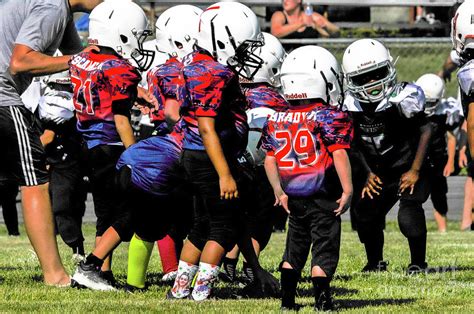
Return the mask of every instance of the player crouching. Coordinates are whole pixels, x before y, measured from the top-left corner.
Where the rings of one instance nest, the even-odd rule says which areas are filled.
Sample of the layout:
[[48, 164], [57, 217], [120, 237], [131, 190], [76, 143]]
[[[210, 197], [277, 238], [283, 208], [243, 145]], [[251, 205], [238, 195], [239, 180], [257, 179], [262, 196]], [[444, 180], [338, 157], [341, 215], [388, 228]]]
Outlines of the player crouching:
[[295, 300], [297, 284], [311, 247], [312, 252], [311, 271], [316, 310], [331, 310], [333, 306], [329, 286], [336, 269], [339, 258], [341, 227], [340, 215], [348, 209], [352, 196], [351, 167], [346, 149], [349, 149], [352, 136], [352, 125], [348, 115], [340, 110], [343, 98], [341, 69], [334, 56], [324, 48], [313, 46], [306, 46], [297, 49], [288, 55], [283, 63], [281, 71], [281, 81], [284, 94], [290, 105], [290, 110], [275, 113], [270, 117], [263, 131], [263, 147], [267, 152], [265, 168], [276, 198], [276, 202], [289, 211], [289, 227], [285, 251], [281, 265], [282, 309], [296, 309]]

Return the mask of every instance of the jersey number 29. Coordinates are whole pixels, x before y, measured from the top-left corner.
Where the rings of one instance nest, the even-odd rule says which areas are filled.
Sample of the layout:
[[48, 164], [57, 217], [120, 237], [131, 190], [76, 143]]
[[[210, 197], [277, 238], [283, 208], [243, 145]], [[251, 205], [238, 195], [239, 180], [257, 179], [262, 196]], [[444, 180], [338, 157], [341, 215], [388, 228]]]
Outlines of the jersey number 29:
[[300, 169], [311, 166], [316, 163], [318, 156], [313, 134], [307, 129], [299, 129], [293, 139], [290, 131], [277, 131], [275, 134], [276, 139], [283, 142], [283, 144], [275, 153], [275, 157], [278, 161], [279, 168], [294, 168], [297, 163]]

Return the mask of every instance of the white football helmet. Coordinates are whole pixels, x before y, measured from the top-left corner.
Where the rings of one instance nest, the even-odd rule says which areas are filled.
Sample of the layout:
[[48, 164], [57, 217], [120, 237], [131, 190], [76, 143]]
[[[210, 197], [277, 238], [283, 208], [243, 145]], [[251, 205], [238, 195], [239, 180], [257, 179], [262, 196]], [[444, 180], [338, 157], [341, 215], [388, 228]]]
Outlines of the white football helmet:
[[[455, 50], [462, 59], [469, 60], [474, 58], [474, 0], [466, 0], [459, 6], [451, 22], [451, 36], [453, 44]], [[472, 55], [466, 55], [470, 51]]]
[[343, 102], [343, 76], [339, 64], [334, 56], [329, 51], [322, 47], [309, 45], [297, 48], [287, 55], [283, 63], [281, 69], [281, 82], [282, 88], [285, 98], [289, 101], [303, 99], [321, 99], [331, 106], [340, 106]]
[[249, 7], [237, 2], [219, 2], [208, 7], [201, 15], [198, 31], [198, 45], [210, 52], [219, 63], [230, 66], [240, 75], [245, 78], [251, 80], [263, 63], [262, 59], [254, 53], [257, 48], [263, 46], [264, 41], [256, 15]]
[[192, 52], [196, 40], [201, 13], [203, 12], [200, 8], [190, 5], [177, 5], [166, 10], [159, 16], [156, 22], [156, 38], [158, 49], [180, 59]]
[[281, 66], [283, 62], [286, 55], [285, 50], [279, 40], [274, 36], [266, 32], [262, 32], [264, 40], [264, 46], [257, 49], [255, 52], [263, 61], [261, 68], [256, 72], [253, 78], [253, 82], [257, 83], [261, 82], [265, 82], [275, 87], [280, 87], [280, 74]]
[[396, 84], [396, 70], [394, 66], [393, 59], [388, 49], [379, 41], [372, 39], [361, 39], [354, 42], [347, 47], [344, 53], [342, 61], [342, 66], [345, 78], [347, 88], [351, 93], [354, 98], [363, 103], [370, 103], [379, 102], [388, 95]]
[[424, 74], [414, 83], [419, 86], [423, 91], [425, 95], [426, 102], [425, 103], [425, 112], [429, 117], [435, 113], [437, 107], [441, 100], [444, 96], [445, 90], [445, 85], [443, 80], [438, 76], [434, 74]]
[[131, 61], [133, 60], [137, 68], [142, 71], [148, 69], [153, 61], [154, 55], [154, 51], [143, 49], [143, 43], [147, 37], [153, 33], [148, 29], [148, 22], [145, 13], [138, 5], [131, 1], [107, 1], [100, 4], [94, 8], [90, 15], [89, 32], [88, 44], [108, 47], [114, 49], [120, 56]]

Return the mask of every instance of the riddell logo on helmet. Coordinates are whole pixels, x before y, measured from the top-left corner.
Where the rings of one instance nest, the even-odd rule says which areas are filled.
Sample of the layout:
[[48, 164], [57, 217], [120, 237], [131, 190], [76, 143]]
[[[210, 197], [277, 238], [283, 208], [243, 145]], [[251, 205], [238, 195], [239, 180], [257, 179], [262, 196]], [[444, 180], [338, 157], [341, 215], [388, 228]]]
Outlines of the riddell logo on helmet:
[[363, 67], [369, 65], [376, 62], [373, 61], [369, 61], [364, 63], [363, 63], [358, 67]]
[[290, 94], [285, 94], [285, 98], [288, 100], [299, 99], [307, 99], [307, 94], [305, 93], [294, 93]]

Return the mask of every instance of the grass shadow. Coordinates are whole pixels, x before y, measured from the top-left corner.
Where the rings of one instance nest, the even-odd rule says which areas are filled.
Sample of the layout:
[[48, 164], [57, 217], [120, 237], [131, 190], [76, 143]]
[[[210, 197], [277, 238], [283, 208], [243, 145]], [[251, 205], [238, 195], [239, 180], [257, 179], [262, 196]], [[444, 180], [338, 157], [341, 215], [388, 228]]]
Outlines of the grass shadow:
[[372, 306], [383, 306], [400, 305], [404, 305], [412, 303], [417, 300], [413, 298], [406, 298], [404, 299], [377, 299], [371, 300], [349, 299], [338, 299], [334, 301], [338, 310], [343, 309], [354, 309], [367, 307]]
[[[331, 287], [331, 289], [333, 296], [340, 296], [351, 295], [359, 293], [359, 290], [355, 289], [351, 289], [340, 287]], [[313, 291], [312, 287], [307, 289], [297, 289], [297, 295], [300, 297], [313, 297]]]

